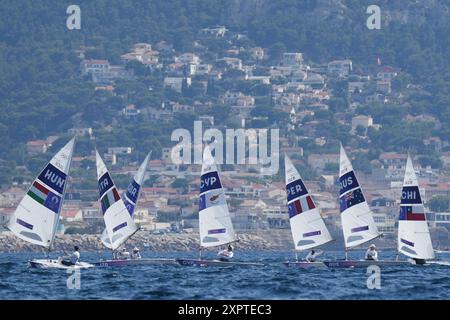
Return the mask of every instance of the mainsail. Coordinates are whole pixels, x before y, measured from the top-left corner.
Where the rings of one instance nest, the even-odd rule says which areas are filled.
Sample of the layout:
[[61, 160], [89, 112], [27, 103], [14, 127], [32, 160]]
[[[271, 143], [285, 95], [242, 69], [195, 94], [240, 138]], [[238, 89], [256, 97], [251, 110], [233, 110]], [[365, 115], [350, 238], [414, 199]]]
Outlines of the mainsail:
[[121, 198], [103, 161], [96, 150], [96, 160], [99, 195], [102, 210], [110, 245], [110, 249], [115, 250], [124, 242], [138, 230], [130, 214]]
[[225, 198], [225, 193], [222, 187], [217, 168], [209, 147], [206, 145], [203, 155], [203, 161], [201, 175], [200, 193], [199, 200], [199, 221], [200, 243], [201, 247], [213, 247], [229, 243], [235, 241], [235, 234]]
[[340, 194], [339, 199], [342, 225], [346, 249], [360, 245], [377, 237], [380, 235], [375, 224], [371, 211], [366, 201], [362, 190], [359, 184], [351, 164], [342, 145], [340, 147], [340, 172], [339, 176]]
[[[141, 188], [145, 175], [147, 167], [148, 161], [151, 155], [151, 151], [146, 157], [140, 166], [134, 177], [132, 181], [125, 192], [123, 193], [122, 198], [125, 205], [131, 217], [133, 217], [134, 212], [137, 202], [139, 198]], [[102, 232], [101, 241], [106, 247], [111, 249], [111, 245], [109, 237], [106, 229]]]
[[59, 216], [63, 200], [71, 161], [74, 147], [75, 140], [71, 139], [50, 161], [35, 180], [11, 217], [7, 226], [15, 235], [24, 240], [34, 244], [49, 248], [51, 247], [58, 224], [59, 220]]
[[312, 198], [308, 192], [303, 182], [299, 173], [287, 155], [285, 155], [285, 172], [287, 199], [291, 229], [292, 234], [296, 250], [305, 250], [322, 245], [332, 240], [332, 238]]
[[410, 156], [408, 155], [403, 186], [402, 191], [400, 209], [398, 228], [398, 251], [411, 258], [426, 259], [434, 259], [434, 252], [422, 200], [420, 195], [418, 182]]

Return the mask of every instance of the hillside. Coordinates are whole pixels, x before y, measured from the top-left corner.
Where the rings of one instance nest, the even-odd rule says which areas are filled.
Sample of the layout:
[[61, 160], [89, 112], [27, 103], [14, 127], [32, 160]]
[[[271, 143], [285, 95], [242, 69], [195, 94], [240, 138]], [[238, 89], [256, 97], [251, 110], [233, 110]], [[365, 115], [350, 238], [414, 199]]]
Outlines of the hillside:
[[[245, 0], [219, 1], [197, 0], [77, 1], [82, 10], [82, 30], [72, 31], [66, 29], [66, 3], [58, 1], [33, 2], [8, 0], [0, 2], [0, 132], [2, 139], [0, 146], [0, 185], [21, 174], [14, 171], [17, 165], [25, 165], [31, 170], [36, 170], [43, 162], [45, 157], [27, 158], [24, 145], [28, 140], [43, 139], [51, 135], [64, 136], [72, 126], [93, 127], [96, 132], [96, 143], [101, 149], [123, 143], [131, 144], [141, 155], [154, 147], [156, 156], [161, 156], [161, 147], [168, 144], [171, 130], [192, 122], [193, 116], [180, 117], [164, 128], [143, 122], [129, 126], [117, 123], [114, 116], [128, 103], [135, 102], [128, 92], [142, 90], [137, 83], [118, 85], [118, 89], [126, 93], [127, 98], [103, 96], [94, 90], [94, 85], [80, 75], [80, 61], [74, 50], [82, 45], [95, 48], [87, 52], [87, 58], [107, 59], [112, 63], [120, 63], [120, 57], [136, 42], [155, 43], [165, 41], [172, 44], [176, 52], [187, 52], [193, 50], [193, 44], [201, 28], [224, 24], [230, 30], [248, 35], [247, 44], [268, 48], [269, 55], [273, 58], [285, 51], [302, 51], [307, 61], [318, 64], [335, 59], [351, 58], [357, 67], [361, 65], [374, 65], [377, 58], [381, 58], [384, 64], [398, 67], [413, 83], [421, 85], [426, 92], [416, 98], [421, 112], [438, 117], [443, 124], [438, 135], [447, 141], [450, 131], [450, 12], [447, 0], [407, 1], [375, 1], [383, 10], [383, 30], [369, 31], [366, 27], [366, 7], [374, 1], [315, 0], [295, 1]], [[162, 90], [145, 96], [146, 104], [157, 108], [168, 96]], [[161, 75], [153, 74], [144, 76], [146, 85], [160, 86]], [[78, 152], [85, 154], [92, 150], [93, 142], [84, 141]], [[209, 47], [212, 56], [222, 51], [221, 45]], [[102, 131], [109, 124], [116, 124], [113, 134]], [[375, 110], [381, 118], [387, 116], [388, 110]], [[379, 149], [383, 148], [383, 138], [379, 138]], [[399, 136], [405, 133], [398, 129]], [[145, 136], [145, 142], [138, 141]]]

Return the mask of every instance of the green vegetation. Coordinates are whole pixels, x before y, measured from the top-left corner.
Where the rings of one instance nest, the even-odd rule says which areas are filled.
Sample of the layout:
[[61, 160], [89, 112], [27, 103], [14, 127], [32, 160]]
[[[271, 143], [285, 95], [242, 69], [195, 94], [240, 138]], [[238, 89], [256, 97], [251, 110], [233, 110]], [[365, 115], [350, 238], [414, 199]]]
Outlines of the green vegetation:
[[[94, 85], [80, 74], [80, 61], [75, 51], [82, 45], [94, 48], [86, 52], [86, 57], [107, 59], [114, 64], [120, 63], [120, 57], [136, 42], [148, 42], [154, 44], [163, 40], [173, 45], [177, 52], [194, 51], [193, 42], [197, 37], [199, 29], [221, 24], [233, 31], [247, 34], [238, 44], [267, 47], [270, 58], [267, 64], [276, 62], [284, 51], [303, 51], [308, 62], [322, 63], [341, 58], [352, 58], [356, 67], [366, 66], [375, 71], [378, 56], [386, 64], [401, 68], [401, 76], [393, 81], [393, 90], [403, 90], [412, 82], [422, 88], [409, 93], [403, 107], [383, 105], [365, 105], [359, 112], [373, 116], [376, 123], [381, 124], [381, 130], [368, 130], [367, 135], [374, 150], [427, 153], [422, 162], [439, 168], [436, 153], [423, 144], [423, 139], [435, 135], [448, 142], [450, 130], [450, 20], [441, 8], [446, 2], [441, 1], [425, 10], [413, 1], [406, 1], [399, 4], [384, 0], [377, 3], [385, 10], [407, 11], [412, 15], [406, 24], [396, 19], [385, 23], [381, 30], [369, 31], [366, 27], [365, 8], [374, 1], [344, 1], [343, 16], [326, 16], [322, 1], [314, 0], [241, 1], [177, 0], [77, 1], [82, 10], [82, 29], [70, 31], [65, 26], [67, 2], [40, 2], [4, 0], [0, 4], [0, 135], [0, 186], [30, 178], [16, 167], [24, 165], [34, 173], [48, 160], [48, 156], [29, 157], [24, 149], [26, 141], [56, 135], [61, 137], [54, 147], [68, 140], [66, 132], [76, 124], [94, 128], [95, 140], [79, 139], [76, 154], [88, 155], [96, 145], [102, 153], [110, 146], [130, 146], [136, 149], [135, 159], [142, 159], [149, 150], [153, 150], [153, 158], [160, 158], [162, 147], [170, 145], [170, 134], [175, 127], [191, 128], [197, 113], [176, 114], [173, 121], [162, 124], [143, 115], [137, 122], [118, 117], [120, 110], [132, 102], [138, 108], [160, 109], [162, 101], [170, 100], [190, 104], [196, 99], [213, 101], [212, 113], [218, 125], [234, 124], [229, 109], [219, 102], [218, 96], [227, 90], [235, 90], [261, 97], [270, 94], [270, 87], [236, 80], [237, 74], [225, 73], [223, 82], [208, 81], [206, 96], [197, 84], [180, 94], [162, 87], [163, 72], [151, 72], [135, 62], [127, 65], [136, 75], [135, 80], [117, 81], [115, 95], [94, 90]], [[339, 140], [346, 144], [351, 138], [349, 127], [338, 122], [332, 115], [348, 108], [347, 81], [329, 83], [333, 96], [329, 103], [330, 111], [318, 112], [315, 118], [322, 122], [317, 136]], [[255, 126], [280, 125], [286, 121], [286, 114], [274, 111], [269, 101], [258, 105], [253, 112]], [[226, 41], [210, 39], [203, 42], [208, 49], [204, 59], [210, 63], [226, 49]], [[407, 122], [400, 120], [408, 113], [413, 115], [428, 114], [440, 120], [442, 126], [438, 128], [427, 122]], [[310, 144], [311, 150], [324, 150], [328, 145], [321, 148]], [[162, 55], [160, 59], [170, 61], [171, 57]], [[302, 136], [301, 128], [294, 133]]]

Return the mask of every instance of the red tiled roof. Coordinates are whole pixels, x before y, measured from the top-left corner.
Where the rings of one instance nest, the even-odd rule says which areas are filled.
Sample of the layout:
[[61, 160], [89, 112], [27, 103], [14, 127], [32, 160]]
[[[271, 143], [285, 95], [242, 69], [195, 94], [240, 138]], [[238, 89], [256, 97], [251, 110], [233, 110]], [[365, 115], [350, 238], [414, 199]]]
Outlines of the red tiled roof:
[[380, 155], [380, 159], [382, 160], [397, 159], [405, 159], [408, 157], [404, 154], [392, 153], [384, 153]]

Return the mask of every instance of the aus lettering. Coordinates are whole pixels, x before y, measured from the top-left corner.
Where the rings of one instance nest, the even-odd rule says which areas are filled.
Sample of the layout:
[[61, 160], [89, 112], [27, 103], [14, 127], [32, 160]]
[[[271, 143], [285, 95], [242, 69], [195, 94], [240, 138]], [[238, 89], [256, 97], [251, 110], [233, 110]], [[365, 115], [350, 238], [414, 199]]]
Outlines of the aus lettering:
[[341, 190], [348, 188], [348, 187], [353, 185], [353, 181], [354, 182], [352, 177], [350, 176], [348, 177], [347, 177], [343, 179], [339, 182], [340, 187], [340, 191]]

